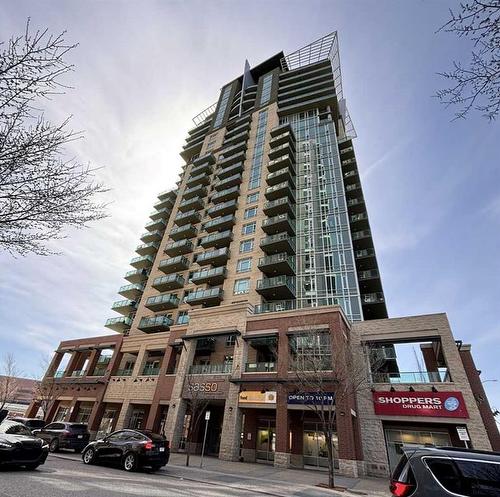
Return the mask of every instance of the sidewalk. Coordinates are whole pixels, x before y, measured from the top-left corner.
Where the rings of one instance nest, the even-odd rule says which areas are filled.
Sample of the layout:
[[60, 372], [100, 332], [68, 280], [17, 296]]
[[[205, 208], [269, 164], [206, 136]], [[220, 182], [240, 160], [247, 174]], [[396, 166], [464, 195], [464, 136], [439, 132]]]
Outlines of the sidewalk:
[[[173, 453], [167, 466], [155, 474], [168, 477], [220, 485], [256, 492], [265, 495], [279, 497], [376, 497], [389, 497], [388, 481], [384, 479], [372, 478], [351, 478], [336, 476], [335, 482], [337, 486], [347, 488], [344, 493], [315, 486], [321, 483], [327, 484], [328, 478], [326, 471], [316, 470], [284, 469], [276, 468], [272, 465], [223, 461], [213, 457], [205, 457], [203, 461], [203, 469], [199, 468], [200, 456], [191, 456], [189, 468], [185, 466], [185, 455]], [[81, 461], [81, 455], [62, 452], [52, 456], [77, 461]]]

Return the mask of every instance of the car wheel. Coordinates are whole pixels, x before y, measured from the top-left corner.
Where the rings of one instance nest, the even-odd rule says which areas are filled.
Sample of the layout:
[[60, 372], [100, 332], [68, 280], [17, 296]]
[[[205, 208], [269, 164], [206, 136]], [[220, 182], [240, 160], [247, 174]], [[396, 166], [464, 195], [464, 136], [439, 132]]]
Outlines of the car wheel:
[[49, 451], [53, 453], [56, 452], [58, 452], [59, 448], [59, 443], [58, 439], [53, 439], [50, 443], [49, 447]]
[[137, 467], [137, 459], [136, 455], [132, 453], [127, 453], [129, 454], [126, 454], [123, 460], [123, 468], [127, 471], [134, 471]]
[[29, 470], [33, 470], [37, 469], [40, 464], [38, 463], [32, 463], [34, 464], [29, 464], [25, 465], [26, 469]]
[[85, 464], [93, 464], [94, 462], [95, 457], [95, 453], [93, 449], [92, 448], [88, 448], [83, 454], [82, 459]]

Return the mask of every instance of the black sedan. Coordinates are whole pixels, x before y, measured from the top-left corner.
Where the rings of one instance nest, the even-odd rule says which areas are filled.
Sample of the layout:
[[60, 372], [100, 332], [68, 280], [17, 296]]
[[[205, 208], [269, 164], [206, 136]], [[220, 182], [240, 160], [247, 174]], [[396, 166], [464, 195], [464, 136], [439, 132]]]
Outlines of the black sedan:
[[50, 448], [39, 438], [35, 437], [27, 427], [20, 423], [7, 420], [0, 424], [0, 465], [6, 465], [23, 466], [28, 469], [33, 470], [45, 462]]
[[164, 436], [153, 433], [147, 430], [133, 430], [127, 429], [114, 432], [103, 439], [92, 442], [83, 450], [82, 459], [85, 464], [91, 464], [101, 462], [120, 466], [127, 471], [133, 471], [140, 467], [147, 466], [154, 471], [167, 464], [169, 459], [170, 454], [169, 443]]

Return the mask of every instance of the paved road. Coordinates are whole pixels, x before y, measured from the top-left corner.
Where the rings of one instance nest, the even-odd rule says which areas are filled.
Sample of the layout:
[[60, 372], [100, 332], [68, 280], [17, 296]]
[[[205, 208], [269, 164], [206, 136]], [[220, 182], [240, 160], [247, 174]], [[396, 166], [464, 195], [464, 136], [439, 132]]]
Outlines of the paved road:
[[255, 497], [270, 494], [222, 485], [181, 479], [173, 475], [169, 476], [168, 471], [156, 474], [147, 472], [127, 473], [121, 470], [102, 466], [87, 466], [80, 462], [49, 456], [45, 464], [34, 471], [0, 469], [0, 497], [66, 497], [70, 495], [85, 497], [133, 497], [137, 496], [160, 497], [231, 497], [235, 496], [248, 497]]

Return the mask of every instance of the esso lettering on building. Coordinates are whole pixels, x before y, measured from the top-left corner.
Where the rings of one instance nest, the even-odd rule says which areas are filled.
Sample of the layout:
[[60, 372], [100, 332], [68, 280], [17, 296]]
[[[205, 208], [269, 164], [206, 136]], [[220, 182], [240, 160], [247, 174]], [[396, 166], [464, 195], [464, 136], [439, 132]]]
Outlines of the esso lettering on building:
[[218, 383], [216, 382], [198, 382], [188, 385], [188, 390], [191, 392], [217, 392], [218, 390]]

